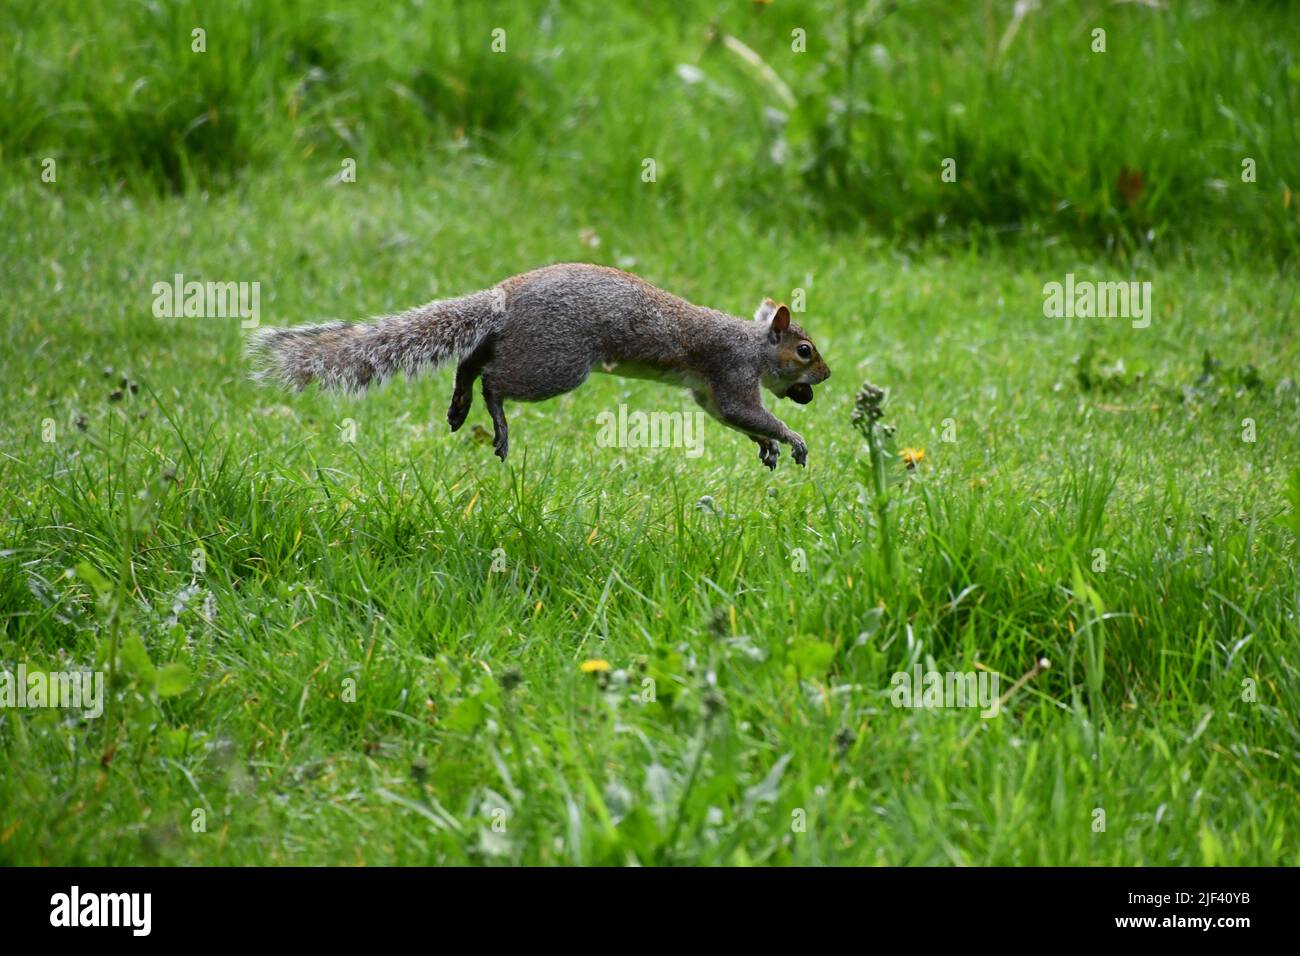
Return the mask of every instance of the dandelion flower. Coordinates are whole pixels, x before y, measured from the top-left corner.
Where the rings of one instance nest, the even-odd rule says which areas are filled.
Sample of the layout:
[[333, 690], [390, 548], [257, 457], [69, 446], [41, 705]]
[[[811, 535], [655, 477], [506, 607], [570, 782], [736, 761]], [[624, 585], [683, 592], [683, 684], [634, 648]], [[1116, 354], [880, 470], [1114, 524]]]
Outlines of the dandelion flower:
[[908, 469], [913, 470], [919, 462], [924, 459], [925, 455], [924, 449], [906, 447], [901, 450], [900, 454]]
[[602, 659], [590, 659], [583, 662], [580, 666], [580, 671], [587, 674], [608, 672], [610, 669], [610, 664], [606, 661]]

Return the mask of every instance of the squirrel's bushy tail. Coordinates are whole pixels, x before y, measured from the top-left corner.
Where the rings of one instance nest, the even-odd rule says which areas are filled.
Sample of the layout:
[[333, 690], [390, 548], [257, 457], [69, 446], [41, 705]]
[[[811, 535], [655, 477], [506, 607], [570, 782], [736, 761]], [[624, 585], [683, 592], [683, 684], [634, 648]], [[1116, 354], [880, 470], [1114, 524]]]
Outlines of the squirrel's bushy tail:
[[272, 382], [298, 391], [315, 381], [324, 389], [359, 391], [378, 385], [399, 371], [411, 376], [473, 351], [488, 335], [497, 331], [504, 316], [502, 293], [495, 289], [456, 298], [437, 300], [403, 313], [383, 316], [366, 322], [340, 322], [260, 329], [251, 336], [247, 347], [257, 366], [253, 377], [260, 382]]

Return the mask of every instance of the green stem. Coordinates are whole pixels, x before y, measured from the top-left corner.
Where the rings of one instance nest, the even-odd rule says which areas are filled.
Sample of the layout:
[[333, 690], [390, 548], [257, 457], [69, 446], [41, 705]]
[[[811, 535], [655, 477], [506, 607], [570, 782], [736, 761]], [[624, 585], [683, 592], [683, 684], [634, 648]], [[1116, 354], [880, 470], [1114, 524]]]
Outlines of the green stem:
[[873, 421], [865, 428], [869, 449], [872, 482], [875, 499], [874, 506], [881, 539], [882, 550], [887, 575], [892, 577], [894, 573], [894, 552], [891, 529], [888, 520], [888, 499], [886, 493], [886, 484], [884, 454], [880, 443], [876, 425]]
[[705, 749], [708, 743], [710, 718], [706, 718], [694, 760], [680, 799], [676, 817], [668, 839], [664, 846], [665, 861], [670, 861], [673, 853], [680, 830], [686, 816], [688, 800], [692, 791], [702, 764]]

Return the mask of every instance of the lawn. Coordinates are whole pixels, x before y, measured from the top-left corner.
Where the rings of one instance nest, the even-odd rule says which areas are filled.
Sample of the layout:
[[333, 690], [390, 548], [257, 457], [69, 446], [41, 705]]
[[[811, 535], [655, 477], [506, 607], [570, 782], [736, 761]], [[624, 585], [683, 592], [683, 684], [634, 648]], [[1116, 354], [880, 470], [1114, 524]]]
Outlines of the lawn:
[[[55, 183], [40, 181], [42, 138], [67, 134], [53, 113], [4, 144], [0, 379], [0, 669], [104, 671], [110, 688], [100, 717], [57, 708], [0, 709], [0, 864], [737, 864], [1296, 865], [1300, 696], [1300, 455], [1294, 201], [1273, 167], [1245, 206], [1206, 207], [1206, 227], [1152, 185], [1150, 205], [1097, 200], [1097, 214], [987, 234], [975, 229], [984, 195], [993, 227], [1039, 202], [1035, 189], [916, 201], [957, 230], [918, 226], [901, 191], [846, 221], [818, 191], [852, 191], [852, 165], [788, 191], [768, 168], [732, 166], [748, 147], [727, 140], [716, 167], [675, 174], [710, 132], [679, 117], [687, 144], [646, 183], [636, 131], [664, 137], [673, 72], [649, 73], [695, 42], [703, 13], [652, 41], [625, 34], [641, 8], [619, 6], [602, 64], [628, 57], [607, 98], [660, 91], [605, 140], [574, 122], [585, 165], [530, 124], [424, 155], [415, 141], [387, 155], [361, 121], [356, 182], [339, 180], [340, 150], [244, 123], [248, 154], [210, 167], [213, 145], [179, 153], [173, 174], [138, 159], [70, 159]], [[752, 442], [707, 420], [701, 449], [605, 447], [599, 416], [628, 410], [694, 412], [687, 393], [604, 375], [548, 403], [511, 406], [511, 459], [496, 460], [481, 399], [458, 434], [446, 427], [452, 368], [359, 397], [280, 393], [251, 383], [239, 317], [156, 317], [154, 284], [173, 279], [259, 282], [261, 326], [364, 317], [486, 287], [511, 274], [560, 260], [613, 264], [698, 303], [748, 316], [765, 296], [791, 303], [834, 373], [809, 405], [766, 403], [809, 442], [808, 467], [762, 468]], [[1151, 282], [1151, 322], [1044, 315], [1045, 284], [1078, 280]], [[970, 707], [897, 707], [894, 674], [924, 671], [999, 674], [1005, 704], [992, 720]], [[852, 410], [864, 381], [887, 389], [883, 500]], [[574, 64], [573, 39], [547, 80], [580, 103], [600, 85]], [[1056, 32], [1028, 20], [1007, 57], [1043, 67]], [[1166, 30], [1135, 19], [1160, 50], [1207, 41], [1190, 21]], [[1254, 123], [1279, 150], [1295, 137], [1256, 102]], [[967, 52], [974, 64], [1006, 27], [1002, 9]], [[1199, 68], [1250, 71], [1258, 48]], [[1171, 78], [1171, 103], [1192, 96]]]

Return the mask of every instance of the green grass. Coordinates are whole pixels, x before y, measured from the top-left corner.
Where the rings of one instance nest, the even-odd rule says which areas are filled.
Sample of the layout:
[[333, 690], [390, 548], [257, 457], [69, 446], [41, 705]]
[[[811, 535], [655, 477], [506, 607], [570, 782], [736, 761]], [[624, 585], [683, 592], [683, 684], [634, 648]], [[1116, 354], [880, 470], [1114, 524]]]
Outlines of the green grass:
[[[1293, 268], [1277, 272], [1226, 245], [1127, 266], [1055, 245], [976, 255], [946, 246], [902, 247], [769, 222], [757, 211], [690, 209], [648, 183], [621, 208], [575, 198], [566, 181], [470, 155], [457, 161], [372, 168], [355, 184], [329, 184], [315, 168], [250, 172], [225, 192], [164, 197], [18, 183], [5, 191], [0, 424], [0, 661], [9, 667], [115, 666], [111, 711], [91, 722], [64, 711], [0, 710], [0, 861], [7, 863], [354, 863], [1297, 864], [1297, 546], [1285, 490], [1299, 440]], [[709, 422], [703, 455], [597, 447], [597, 414], [617, 408], [682, 409], [684, 394], [600, 376], [575, 393], [538, 406], [511, 406], [512, 459], [502, 466], [470, 431], [447, 433], [450, 369], [355, 400], [259, 391], [247, 381], [237, 320], [153, 318], [151, 284], [172, 276], [261, 281], [263, 324], [361, 316], [479, 287], [539, 263], [577, 258], [617, 263], [694, 300], [747, 315], [761, 298], [807, 290], [806, 324], [835, 373], [811, 405], [778, 410], [810, 443], [809, 468], [762, 469], [751, 443]], [[864, 378], [888, 387], [896, 445], [926, 449], [914, 473], [891, 461], [896, 569], [885, 567], [863, 484], [864, 444], [848, 420]], [[971, 711], [893, 708], [889, 678], [916, 662], [942, 670], [996, 669], [1008, 685], [1042, 655], [1053, 663], [990, 721]], [[1120, 320], [1045, 319], [1041, 286], [1065, 276], [1150, 279], [1157, 313], [1145, 331]], [[578, 670], [593, 658], [612, 664], [604, 680]], [[140, 386], [110, 402], [122, 374]]]
[[[14, 178], [36, 177], [44, 159], [55, 159], [67, 187], [89, 189], [109, 180], [137, 192], [228, 188], [246, 173], [289, 165], [330, 177], [351, 157], [368, 176], [379, 163], [454, 157], [465, 149], [567, 185], [565, 196], [606, 209], [635, 207], [642, 160], [657, 160], [662, 194], [680, 210], [734, 206], [793, 228], [811, 218], [846, 231], [868, 226], [888, 236], [1073, 241], [1124, 253], [1234, 235], [1274, 262], [1294, 256], [1300, 239], [1300, 109], [1296, 19], [1288, 4], [1242, 0], [1169, 4], [1167, 10], [1096, 0], [1046, 0], [1013, 30], [1010, 1], [953, 4], [945, 0], [857, 4], [821, 0], [652, 2], [568, 0], [541, 5], [482, 2], [404, 2], [385, 5], [386, 17], [358, 0], [194, 1], [184, 0], [12, 0], [0, 14], [0, 159]], [[780, 78], [774, 83], [724, 44], [722, 37], [737, 38]], [[191, 52], [194, 29], [205, 29], [206, 52]], [[956, 160], [956, 182], [941, 180], [942, 163]], [[491, 50], [494, 30], [505, 30], [505, 52]], [[1106, 30], [1106, 52], [1093, 52], [1096, 29]], [[1255, 182], [1242, 181], [1245, 159], [1255, 162]], [[848, 21], [846, 7], [865, 7]]]
[[[1296, 864], [1300, 701], [1300, 400], [1294, 257], [1300, 230], [1296, 23], [1284, 3], [1042, 3], [1010, 35], [1011, 3], [869, 5], [850, 22], [841, 3], [407, 3], [383, 20], [357, 0], [306, 3], [20, 0], [0, 10], [0, 329], [0, 670], [99, 667], [113, 685], [105, 715], [0, 707], [0, 864], [268, 863]], [[237, 319], [155, 319], [153, 283], [185, 279], [260, 282], [262, 324], [363, 317], [482, 287], [540, 264], [569, 259], [617, 264], [694, 301], [748, 315], [764, 296], [807, 302], [802, 321], [835, 373], [810, 406], [775, 409], [809, 441], [809, 468], [762, 469], [750, 441], [706, 422], [703, 453], [600, 447], [602, 412], [694, 410], [683, 392], [602, 376], [548, 404], [511, 407], [511, 462], [502, 466], [471, 427], [449, 435], [450, 368], [357, 400], [259, 391], [250, 383]], [[892, 707], [891, 675], [913, 668], [1000, 673], [1004, 692], [1041, 657], [1052, 662], [988, 721], [972, 710]], [[1152, 282], [1152, 323], [1043, 317], [1043, 286], [1065, 278]], [[863, 380], [887, 387], [892, 438], [883, 505], [851, 414]], [[925, 451], [911, 472], [897, 456], [904, 446]], [[345, 159], [356, 160], [357, 182], [335, 182]], [[193, 28], [207, 30], [207, 53], [190, 52]]]

